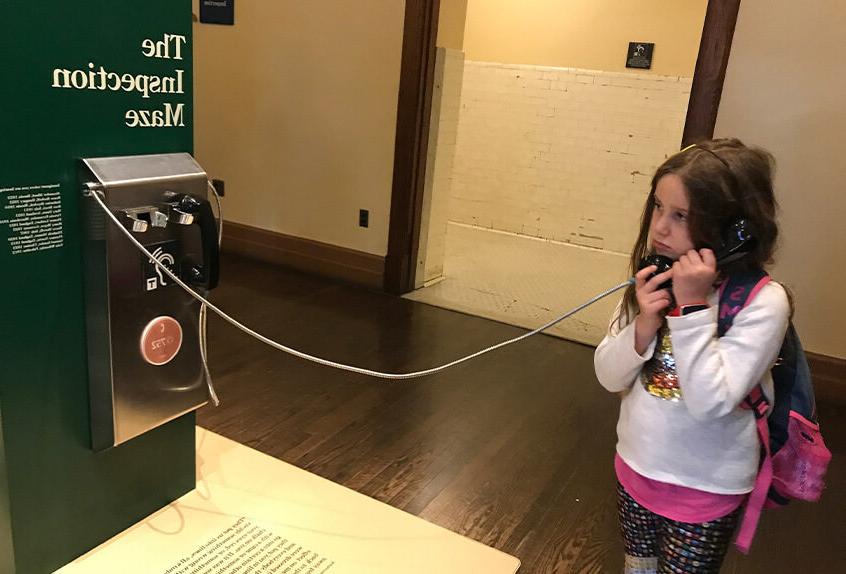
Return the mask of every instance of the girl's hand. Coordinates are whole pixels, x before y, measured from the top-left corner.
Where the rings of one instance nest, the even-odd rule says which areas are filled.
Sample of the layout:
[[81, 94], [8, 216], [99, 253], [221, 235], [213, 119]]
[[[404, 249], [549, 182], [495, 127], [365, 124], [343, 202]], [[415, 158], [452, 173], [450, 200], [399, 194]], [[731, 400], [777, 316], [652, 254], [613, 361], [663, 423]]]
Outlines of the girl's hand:
[[707, 249], [689, 251], [675, 262], [672, 269], [673, 273], [673, 293], [678, 306], [705, 302], [718, 276], [715, 256], [712, 250]]
[[642, 355], [662, 324], [666, 309], [670, 306], [672, 297], [667, 289], [657, 289], [660, 284], [674, 277], [674, 269], [671, 269], [648, 280], [649, 275], [657, 270], [655, 265], [644, 268], [635, 275], [635, 292], [639, 309], [639, 313], [635, 320], [635, 349], [637, 353]]

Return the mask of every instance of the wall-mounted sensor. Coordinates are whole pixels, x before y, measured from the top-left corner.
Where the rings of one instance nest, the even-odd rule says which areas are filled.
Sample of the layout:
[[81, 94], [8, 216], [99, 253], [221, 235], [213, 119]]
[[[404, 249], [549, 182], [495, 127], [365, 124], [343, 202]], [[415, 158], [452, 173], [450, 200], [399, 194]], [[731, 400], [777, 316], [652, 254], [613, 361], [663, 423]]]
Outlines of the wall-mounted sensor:
[[359, 226], [365, 228], [369, 228], [369, 211], [364, 209], [359, 209]]
[[653, 57], [654, 43], [646, 42], [630, 42], [628, 49], [626, 63], [626, 68], [650, 69]]

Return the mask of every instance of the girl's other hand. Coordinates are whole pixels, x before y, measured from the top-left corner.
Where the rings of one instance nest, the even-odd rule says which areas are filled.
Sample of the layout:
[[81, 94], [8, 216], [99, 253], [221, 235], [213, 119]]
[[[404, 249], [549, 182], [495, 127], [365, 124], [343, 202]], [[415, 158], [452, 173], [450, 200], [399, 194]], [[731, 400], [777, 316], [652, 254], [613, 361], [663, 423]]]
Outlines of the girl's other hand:
[[707, 249], [690, 250], [676, 261], [673, 266], [673, 292], [677, 305], [686, 305], [706, 302], [709, 294], [718, 275], [715, 256], [712, 250]]
[[674, 268], [648, 279], [649, 275], [658, 269], [653, 265], [643, 269], [635, 275], [635, 292], [639, 309], [639, 313], [635, 320], [635, 350], [642, 355], [662, 324], [665, 312], [670, 305], [672, 297], [667, 289], [657, 289], [661, 284], [674, 277]]

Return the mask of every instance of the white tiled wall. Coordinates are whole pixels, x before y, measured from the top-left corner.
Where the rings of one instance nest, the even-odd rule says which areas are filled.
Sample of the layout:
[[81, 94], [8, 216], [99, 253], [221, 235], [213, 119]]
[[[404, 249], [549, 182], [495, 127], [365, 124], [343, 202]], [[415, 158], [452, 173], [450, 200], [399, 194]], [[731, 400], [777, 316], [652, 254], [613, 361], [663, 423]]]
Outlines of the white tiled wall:
[[[653, 172], [666, 156], [679, 149], [692, 79], [679, 77], [464, 61], [456, 147], [448, 207], [450, 221], [623, 253], [629, 252], [636, 234], [638, 220]], [[452, 138], [441, 133], [438, 149]]]
[[437, 47], [427, 163], [421, 225], [421, 240], [419, 246], [416, 279], [417, 287], [443, 276], [449, 198], [456, 148], [464, 63], [463, 51]]

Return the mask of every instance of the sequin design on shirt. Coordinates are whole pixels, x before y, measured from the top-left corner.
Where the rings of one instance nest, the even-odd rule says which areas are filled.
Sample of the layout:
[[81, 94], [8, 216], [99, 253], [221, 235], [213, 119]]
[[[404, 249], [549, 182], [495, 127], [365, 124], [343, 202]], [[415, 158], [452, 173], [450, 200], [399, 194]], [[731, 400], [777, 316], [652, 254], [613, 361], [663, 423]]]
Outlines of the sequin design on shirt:
[[682, 399], [681, 390], [678, 383], [675, 360], [672, 353], [672, 345], [670, 332], [668, 327], [665, 323], [657, 334], [657, 343], [652, 357], [644, 364], [640, 376], [641, 381], [646, 391], [652, 395], [668, 401], [677, 402]]

